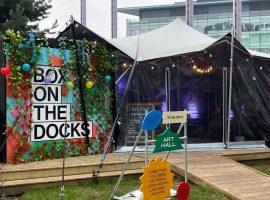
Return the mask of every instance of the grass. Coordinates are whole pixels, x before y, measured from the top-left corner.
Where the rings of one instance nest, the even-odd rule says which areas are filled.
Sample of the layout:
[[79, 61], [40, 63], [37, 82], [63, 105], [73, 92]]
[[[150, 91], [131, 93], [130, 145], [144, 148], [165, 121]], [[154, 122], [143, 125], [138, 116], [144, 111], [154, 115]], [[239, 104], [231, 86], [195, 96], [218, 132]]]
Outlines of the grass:
[[252, 168], [256, 168], [255, 169], [262, 172], [268, 175], [270, 175], [270, 166], [266, 166], [261, 164], [262, 165], [257, 165]]
[[259, 171], [268, 175], [270, 175], [270, 161], [268, 160], [263, 160], [265, 161], [255, 162], [256, 161], [249, 163], [243, 163], [246, 164], [248, 166], [253, 168]]
[[[108, 200], [109, 197], [117, 180], [118, 179], [113, 179], [109, 180], [100, 180], [98, 185], [91, 182], [84, 184], [71, 185], [65, 186], [65, 200]], [[209, 187], [205, 187], [196, 185], [191, 183], [191, 194], [189, 200], [229, 200], [229, 198], [224, 195], [217, 192]], [[32, 190], [27, 191], [22, 195], [21, 200], [40, 200], [57, 199], [60, 191], [60, 186], [56, 187], [51, 187]], [[122, 180], [120, 186], [116, 195], [119, 196], [123, 195], [131, 191], [138, 189], [140, 185], [138, 178], [133, 178], [129, 177], [129, 178]], [[175, 184], [178, 185], [180, 181], [177, 179], [175, 179]], [[177, 198], [172, 198], [172, 200], [177, 200]]]

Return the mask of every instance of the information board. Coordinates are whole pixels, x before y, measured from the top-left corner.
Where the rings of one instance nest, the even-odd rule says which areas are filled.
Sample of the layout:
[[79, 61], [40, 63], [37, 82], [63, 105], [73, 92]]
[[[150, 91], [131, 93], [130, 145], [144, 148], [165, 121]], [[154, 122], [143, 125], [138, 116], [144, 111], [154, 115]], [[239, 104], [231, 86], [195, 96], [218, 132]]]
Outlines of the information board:
[[[141, 125], [144, 118], [147, 113], [155, 109], [156, 105], [157, 104], [151, 103], [135, 103], [129, 104], [130, 103], [126, 104], [126, 113], [127, 119], [126, 117], [127, 123], [127, 131], [125, 141], [125, 145], [134, 143], [141, 129]], [[148, 139], [150, 140], [154, 139], [154, 131], [152, 131], [148, 133]], [[140, 138], [139, 141], [139, 143], [144, 143], [145, 138], [145, 134], [143, 133]]]

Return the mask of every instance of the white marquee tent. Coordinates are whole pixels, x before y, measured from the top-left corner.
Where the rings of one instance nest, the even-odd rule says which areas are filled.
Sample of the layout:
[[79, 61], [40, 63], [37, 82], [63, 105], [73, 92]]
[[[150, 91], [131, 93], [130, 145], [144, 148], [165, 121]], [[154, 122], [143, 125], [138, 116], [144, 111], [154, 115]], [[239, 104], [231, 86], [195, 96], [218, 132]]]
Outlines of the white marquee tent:
[[[207, 51], [210, 57], [209, 49], [214, 55], [214, 59], [209, 59], [213, 62], [217, 62], [221, 75], [223, 67], [229, 68], [230, 62], [230, 48], [232, 40], [231, 34], [229, 33], [218, 39], [210, 37], [186, 25], [179, 17], [172, 22], [167, 25], [155, 30], [135, 36], [106, 40], [111, 44], [134, 60], [140, 62], [136, 73], [139, 74], [136, 78], [142, 86], [135, 87], [133, 82], [132, 89], [138, 93], [143, 94], [148, 94], [149, 97], [144, 97], [143, 99], [154, 99], [156, 95], [156, 88], [162, 88], [162, 85], [155, 85], [154, 79], [158, 76], [160, 81], [162, 75], [158, 75], [159, 71], [164, 74], [161, 68], [168, 65], [174, 59], [174, 66], [178, 66], [179, 70], [184, 70], [188, 73], [188, 68], [181, 60], [176, 58], [188, 58], [191, 54], [195, 57], [206, 55]], [[253, 117], [254, 111], [265, 120], [261, 124], [260, 130], [263, 130], [260, 134], [265, 141], [270, 141], [270, 137], [268, 131], [268, 126], [270, 129], [270, 123], [267, 119], [270, 113], [264, 111], [268, 109], [262, 102], [268, 102], [268, 90], [265, 83], [268, 79], [268, 67], [270, 55], [246, 49], [235, 38], [234, 43], [235, 50], [234, 61], [234, 76], [238, 76], [233, 81], [231, 75], [229, 83], [235, 82], [233, 87], [234, 97], [234, 104], [245, 104], [253, 112], [249, 111], [249, 118], [245, 119], [247, 122], [241, 122], [246, 128], [244, 130], [251, 139], [255, 139], [257, 135], [252, 134], [254, 127], [248, 127], [248, 120], [257, 120], [261, 117]], [[158, 72], [158, 67], [155, 71], [155, 75], [151, 76], [151, 71], [147, 71], [146, 67], [153, 65], [161, 67]], [[207, 65], [209, 67], [208, 63], [199, 63], [199, 66]], [[179, 82], [179, 77], [175, 76], [176, 80], [171, 82]], [[129, 87], [129, 79], [126, 85], [126, 92]], [[233, 92], [229, 87], [229, 95]], [[199, 87], [202, 83], [198, 84], [193, 87]], [[246, 93], [249, 97], [242, 98]], [[213, 83], [218, 85], [222, 86], [222, 83]], [[196, 62], [203, 62], [200, 58]], [[204, 62], [211, 62], [207, 58]], [[257, 105], [256, 111], [252, 108]], [[252, 101], [252, 106], [247, 103]], [[132, 67], [131, 75], [135, 67]], [[192, 81], [192, 79], [187, 79], [187, 81]], [[210, 91], [208, 87], [205, 91]], [[141, 99], [136, 99], [138, 103]], [[221, 95], [217, 94], [215, 98]], [[230, 133], [227, 134], [229, 139]], [[183, 77], [185, 73], [181, 73]], [[222, 76], [218, 80], [222, 80]], [[134, 66], [137, 65], [134, 61]], [[150, 85], [153, 90], [150, 90]], [[216, 76], [219, 76], [217, 72]]]

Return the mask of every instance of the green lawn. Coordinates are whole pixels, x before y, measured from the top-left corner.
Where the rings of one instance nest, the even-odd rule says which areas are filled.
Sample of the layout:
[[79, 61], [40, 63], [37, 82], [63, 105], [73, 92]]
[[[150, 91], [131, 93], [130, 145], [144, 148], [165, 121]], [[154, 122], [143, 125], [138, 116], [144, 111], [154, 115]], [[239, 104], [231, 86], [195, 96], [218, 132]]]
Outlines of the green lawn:
[[[99, 181], [99, 184], [95, 184], [91, 182], [84, 184], [70, 185], [65, 187], [65, 200], [108, 200], [111, 192], [116, 182], [116, 179], [109, 180], [103, 180]], [[191, 184], [191, 194], [189, 200], [229, 200], [229, 198], [219, 193], [208, 187], [204, 187], [193, 184]], [[21, 200], [46, 200], [57, 199], [60, 191], [60, 186], [56, 187], [52, 187], [32, 190], [26, 191], [24, 195], [22, 195]], [[122, 195], [139, 188], [141, 182], [136, 178], [127, 178], [129, 179], [122, 180], [118, 191], [117, 196]], [[175, 179], [175, 184], [179, 184], [179, 180]], [[175, 200], [178, 198], [173, 198], [171, 199]]]
[[264, 161], [266, 162], [261, 162], [255, 163], [257, 162], [253, 163], [247, 163], [246, 165], [255, 169], [268, 175], [270, 175], [270, 161]]

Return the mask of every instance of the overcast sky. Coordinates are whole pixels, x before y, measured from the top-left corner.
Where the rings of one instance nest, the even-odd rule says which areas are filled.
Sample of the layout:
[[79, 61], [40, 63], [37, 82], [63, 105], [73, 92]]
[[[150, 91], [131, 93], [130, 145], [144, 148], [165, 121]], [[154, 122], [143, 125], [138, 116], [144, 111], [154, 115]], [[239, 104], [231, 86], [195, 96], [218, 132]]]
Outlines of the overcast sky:
[[[110, 20], [111, 20], [110, 16], [111, 10], [111, 0], [87, 0], [87, 27], [99, 34], [107, 38], [109, 38], [111, 34]], [[53, 22], [57, 19], [59, 25], [58, 29], [61, 29], [69, 19], [70, 15], [74, 16], [75, 20], [80, 21], [80, 0], [52, 0], [52, 9], [50, 10], [50, 14], [48, 18], [42, 21], [40, 24], [41, 29], [50, 27]], [[145, 5], [153, 5], [170, 4], [175, 2], [184, 1], [182, 0], [118, 0], [118, 7], [133, 7]], [[126, 36], [126, 19], [131, 19], [135, 17], [129, 15], [118, 13], [118, 37], [122, 37]]]

